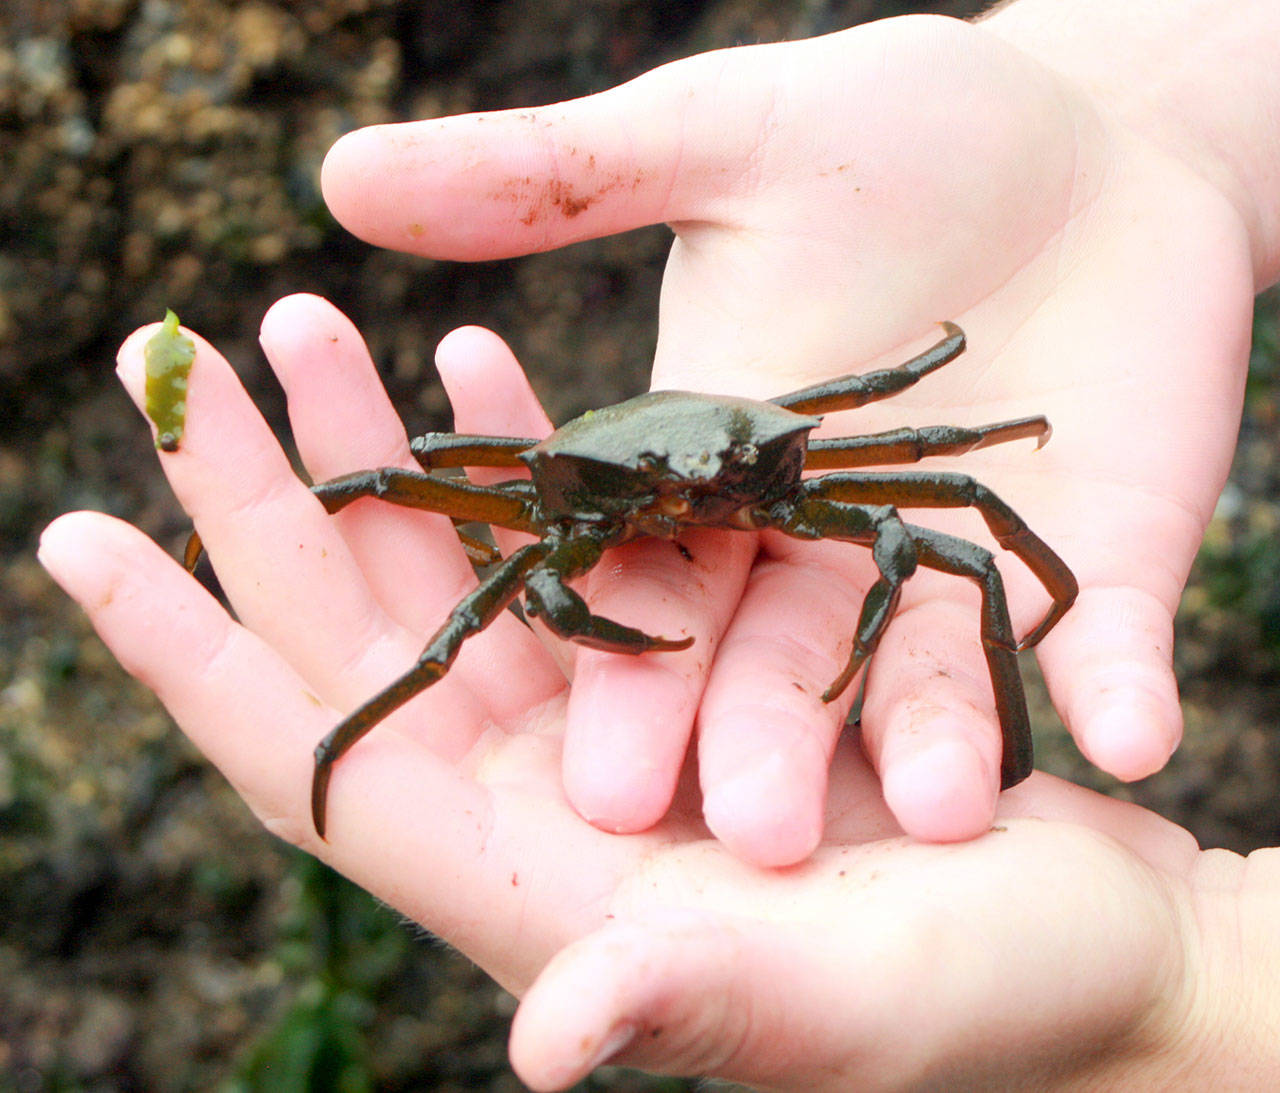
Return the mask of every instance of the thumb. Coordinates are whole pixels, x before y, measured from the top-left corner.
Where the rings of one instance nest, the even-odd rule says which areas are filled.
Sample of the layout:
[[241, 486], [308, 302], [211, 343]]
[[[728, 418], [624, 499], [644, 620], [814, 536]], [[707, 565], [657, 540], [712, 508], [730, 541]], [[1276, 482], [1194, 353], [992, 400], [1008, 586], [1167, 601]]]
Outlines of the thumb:
[[[748, 888], [734, 892], [735, 905], [770, 910], [767, 919], [717, 909], [658, 910], [611, 923], [571, 944], [549, 962], [528, 992], [512, 1026], [510, 1061], [524, 1082], [537, 1091], [564, 1089], [607, 1062], [684, 1075], [712, 1075], [764, 1088], [857, 1089], [1039, 1087], [1045, 1075], [1120, 1073], [1146, 1051], [1166, 1051], [1188, 1027], [1184, 907], [1176, 887], [1117, 842], [1088, 828], [1046, 820], [1006, 820], [1000, 830], [969, 844], [941, 847], [893, 840], [818, 856], [802, 870], [755, 875], [759, 884], [784, 892], [785, 911]], [[708, 897], [721, 901], [711, 880]], [[818, 887], [806, 894], [806, 877]]]
[[[697, 216], [711, 163], [736, 171], [760, 136], [755, 121], [767, 90], [758, 80], [735, 80], [732, 124], [726, 124], [704, 90], [719, 84], [721, 69], [745, 67], [733, 56], [745, 51], [720, 51], [673, 62], [605, 92], [545, 107], [480, 113], [365, 128], [344, 136], [330, 149], [322, 170], [322, 189], [331, 211], [350, 231], [374, 244], [426, 256], [455, 260], [495, 259], [542, 251], [651, 224]], [[713, 179], [723, 194], [725, 177]], [[761, 67], [747, 63], [748, 75]]]
[[525, 997], [512, 1025], [510, 1059], [521, 1080], [536, 1091], [565, 1089], [584, 1079], [596, 1066], [618, 1064], [678, 1075], [713, 1075], [768, 1083], [768, 1077], [794, 1076], [799, 1058], [816, 1055], [818, 1045], [805, 1032], [805, 1017], [821, 1005], [820, 981], [807, 974], [808, 956], [794, 952], [785, 935], [764, 923], [691, 911], [667, 911], [637, 921], [613, 923], [567, 947], [548, 964]]

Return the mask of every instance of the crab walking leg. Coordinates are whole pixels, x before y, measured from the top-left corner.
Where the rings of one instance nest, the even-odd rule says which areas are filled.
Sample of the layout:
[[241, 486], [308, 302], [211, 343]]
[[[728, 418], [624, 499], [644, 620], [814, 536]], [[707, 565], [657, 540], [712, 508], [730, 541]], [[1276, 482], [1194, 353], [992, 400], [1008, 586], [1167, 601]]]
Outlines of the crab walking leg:
[[[525, 467], [518, 454], [539, 443], [536, 439], [503, 437], [486, 435], [430, 432], [410, 440], [410, 450], [424, 470], [468, 467]], [[458, 530], [458, 537], [471, 560], [480, 565], [492, 565], [501, 555], [496, 549]], [[487, 487], [510, 496], [522, 497], [532, 504], [538, 499], [530, 481], [518, 479]], [[468, 523], [468, 519], [455, 517], [455, 524]]]
[[982, 595], [980, 633], [1002, 736], [1001, 789], [1005, 789], [1025, 779], [1033, 768], [1033, 751], [1025, 696], [1016, 659], [1017, 645], [1008, 611], [1003, 582], [990, 551], [960, 538], [903, 522], [892, 505], [861, 505], [810, 496], [784, 509], [782, 517], [769, 525], [796, 538], [832, 538], [872, 545], [873, 558], [882, 576], [867, 590], [849, 662], [823, 695], [823, 701], [832, 701], [847, 687], [860, 667], [873, 654], [896, 608], [902, 585], [920, 565], [978, 582]]
[[946, 334], [943, 340], [921, 354], [898, 366], [857, 375], [848, 375], [807, 387], [769, 400], [774, 404], [801, 414], [819, 414], [855, 408], [896, 394], [959, 356], [965, 349], [965, 335], [958, 325], [943, 321], [942, 326]]
[[313, 822], [318, 836], [324, 838], [328, 787], [334, 763], [383, 719], [444, 676], [467, 638], [485, 629], [518, 593], [529, 570], [545, 557], [551, 547], [544, 540], [516, 550], [455, 607], [427, 644], [414, 666], [338, 724], [316, 747], [311, 801]]
[[1049, 440], [1052, 430], [1045, 416], [1035, 416], [974, 427], [961, 427], [944, 425], [896, 429], [880, 433], [838, 438], [817, 438], [809, 441], [804, 465], [806, 470], [824, 470], [916, 462], [930, 456], [955, 456], [994, 445], [1024, 438], [1036, 438], [1038, 450]]
[[802, 487], [803, 495], [862, 504], [892, 504], [899, 508], [927, 508], [972, 507], [980, 513], [998, 543], [1021, 559], [1041, 582], [1053, 601], [1044, 618], [1015, 648], [1019, 650], [1031, 647], [1040, 641], [1068, 610], [1076, 598], [1078, 586], [1075, 576], [1058, 555], [1024, 523], [1022, 519], [990, 489], [969, 476], [950, 472], [903, 471], [894, 473], [833, 473], [805, 482]]
[[312, 491], [321, 501], [328, 512], [333, 513], [362, 498], [373, 497], [395, 504], [444, 514], [459, 520], [481, 522], [537, 534], [539, 530], [531, 518], [528, 502], [521, 491], [505, 492], [502, 488], [478, 486], [454, 479], [440, 478], [421, 472], [390, 467], [347, 474], [313, 486]]
[[410, 451], [425, 470], [464, 467], [520, 467], [525, 465], [519, 458], [520, 453], [536, 445], [538, 441], [534, 439], [437, 432], [423, 434], [410, 440]]
[[[534, 496], [529, 483], [520, 479], [497, 487], [478, 486], [462, 481], [439, 478], [420, 472], [389, 467], [350, 473], [312, 486], [311, 491], [331, 514], [362, 498], [372, 497], [391, 503], [447, 515], [459, 523], [475, 522], [492, 524], [537, 534], [539, 530], [528, 517]], [[497, 552], [485, 544], [459, 532], [459, 538], [473, 562], [487, 566], [497, 560]], [[183, 563], [188, 572], [194, 572], [204, 546], [197, 531], [189, 537], [184, 553]]]
[[1003, 583], [991, 552], [966, 540], [922, 527], [907, 525], [920, 565], [943, 572], [972, 579], [979, 584], [982, 594], [980, 631], [984, 654], [992, 682], [997, 715], [1002, 735], [1001, 790], [1007, 789], [1023, 781], [1033, 772], [1033, 744], [1025, 695], [1016, 657], [1017, 644], [1010, 619]]
[[844, 668], [822, 695], [823, 702], [833, 702], [850, 684], [860, 668], [873, 654], [887, 625], [896, 612], [902, 585], [915, 571], [917, 564], [916, 549], [905, 525], [892, 506], [860, 506], [837, 501], [812, 499], [789, 509], [781, 520], [770, 525], [797, 538], [813, 539], [832, 538], [871, 546], [872, 556], [881, 576], [868, 590], [864, 598], [849, 660]]
[[553, 549], [542, 564], [528, 575], [525, 584], [525, 613], [531, 617], [541, 617], [550, 630], [558, 636], [590, 648], [619, 653], [636, 654], [652, 651], [676, 651], [688, 648], [695, 641], [692, 636], [681, 639], [669, 639], [649, 635], [637, 629], [592, 613], [581, 596], [566, 584], [565, 580], [584, 572], [597, 562], [604, 550], [604, 544], [591, 536], [577, 536], [564, 539]]

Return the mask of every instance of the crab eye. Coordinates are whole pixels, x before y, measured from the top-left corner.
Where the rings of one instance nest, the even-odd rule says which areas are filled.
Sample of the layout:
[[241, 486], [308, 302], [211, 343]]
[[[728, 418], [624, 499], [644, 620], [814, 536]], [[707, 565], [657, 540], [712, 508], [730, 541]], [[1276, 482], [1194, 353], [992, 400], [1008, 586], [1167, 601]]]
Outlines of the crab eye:
[[742, 464], [750, 466], [755, 464], [758, 457], [759, 451], [756, 445], [749, 443], [738, 445], [734, 453], [736, 461]]

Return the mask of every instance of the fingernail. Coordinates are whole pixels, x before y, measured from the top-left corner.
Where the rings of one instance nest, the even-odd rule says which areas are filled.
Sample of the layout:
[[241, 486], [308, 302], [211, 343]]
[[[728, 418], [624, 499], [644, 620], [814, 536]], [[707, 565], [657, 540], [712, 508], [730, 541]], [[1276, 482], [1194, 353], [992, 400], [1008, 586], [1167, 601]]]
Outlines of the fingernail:
[[1095, 714], [1088, 720], [1085, 736], [1081, 743], [1082, 749], [1091, 762], [1126, 782], [1149, 776], [1163, 768], [1179, 742], [1176, 734], [1171, 735], [1162, 722], [1161, 711], [1155, 702], [1144, 702], [1139, 694], [1129, 703], [1117, 702]]
[[973, 747], [963, 739], [948, 739], [931, 743], [914, 754], [901, 757], [885, 770], [882, 783], [885, 800], [903, 828], [915, 838], [930, 842], [947, 842], [972, 838], [989, 827], [996, 799], [994, 774]]
[[616, 1024], [604, 1038], [586, 1066], [591, 1070], [603, 1066], [633, 1043], [637, 1037], [638, 1027], [632, 1022], [627, 1021]]
[[763, 802], [766, 807], [777, 798], [784, 774], [780, 755], [770, 754], [758, 758], [709, 790], [704, 799], [704, 814], [714, 826], [721, 823], [736, 827], [759, 814]]
[[712, 832], [738, 857], [760, 866], [775, 867], [793, 864], [812, 853], [822, 836], [825, 768], [816, 782], [782, 756], [775, 753], [744, 769], [709, 791], [704, 799], [704, 818]]

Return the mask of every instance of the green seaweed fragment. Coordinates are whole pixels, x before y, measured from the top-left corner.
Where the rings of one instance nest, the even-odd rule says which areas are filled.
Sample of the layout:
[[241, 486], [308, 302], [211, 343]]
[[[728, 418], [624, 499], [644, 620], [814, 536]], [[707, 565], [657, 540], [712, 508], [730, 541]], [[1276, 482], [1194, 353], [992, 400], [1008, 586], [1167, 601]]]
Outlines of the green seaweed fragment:
[[145, 410], [156, 427], [156, 448], [168, 452], [176, 451], [184, 431], [188, 382], [188, 376], [195, 354], [194, 342], [179, 331], [179, 319], [172, 310], [168, 308], [161, 329], [144, 345], [145, 375]]

